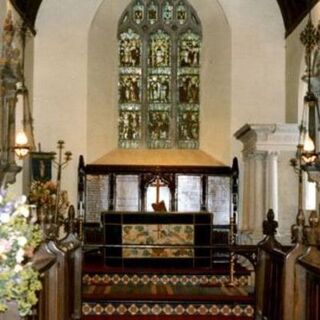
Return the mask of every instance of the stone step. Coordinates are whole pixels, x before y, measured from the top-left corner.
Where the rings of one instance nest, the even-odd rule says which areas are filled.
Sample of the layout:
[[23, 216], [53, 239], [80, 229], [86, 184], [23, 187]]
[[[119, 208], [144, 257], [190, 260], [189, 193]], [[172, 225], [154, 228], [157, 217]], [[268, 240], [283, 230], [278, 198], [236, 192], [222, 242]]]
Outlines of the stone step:
[[83, 303], [82, 308], [83, 314], [84, 316], [88, 315], [115, 316], [121, 315], [142, 316], [151, 315], [160, 316], [164, 315], [169, 316], [182, 316], [180, 315], [189, 316], [203, 316], [207, 315], [214, 316], [220, 316], [253, 317], [254, 313], [254, 303], [243, 304], [231, 303], [226, 304], [214, 303], [196, 303], [166, 302], [162, 303], [156, 302], [124, 302], [101, 302], [97, 303], [93, 302], [87, 302]]
[[[182, 284], [186, 285], [190, 284], [195, 285], [207, 285], [207, 284], [219, 286], [224, 286], [230, 284], [230, 276], [226, 275], [198, 274], [166, 274], [166, 275], [147, 273], [132, 273], [128, 274], [118, 273], [109, 274], [94, 273], [90, 274], [84, 274], [82, 280], [84, 285], [100, 285], [121, 284], [125, 285], [130, 284], [155, 284]], [[244, 287], [253, 285], [251, 275], [234, 275], [234, 285]]]

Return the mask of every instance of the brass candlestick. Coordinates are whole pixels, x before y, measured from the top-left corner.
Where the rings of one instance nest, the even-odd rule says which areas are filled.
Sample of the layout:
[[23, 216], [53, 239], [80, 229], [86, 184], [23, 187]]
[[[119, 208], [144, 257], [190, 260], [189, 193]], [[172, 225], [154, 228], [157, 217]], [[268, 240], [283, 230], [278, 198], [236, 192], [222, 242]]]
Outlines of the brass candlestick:
[[56, 201], [55, 212], [54, 223], [58, 225], [59, 207], [61, 192], [61, 180], [62, 170], [68, 163], [72, 158], [71, 159], [72, 154], [69, 150], [64, 153], [64, 160], [62, 156], [62, 151], [64, 147], [65, 142], [63, 140], [59, 140], [57, 148], [58, 148], [58, 161], [54, 160], [54, 164], [56, 165], [57, 169], [57, 188]]

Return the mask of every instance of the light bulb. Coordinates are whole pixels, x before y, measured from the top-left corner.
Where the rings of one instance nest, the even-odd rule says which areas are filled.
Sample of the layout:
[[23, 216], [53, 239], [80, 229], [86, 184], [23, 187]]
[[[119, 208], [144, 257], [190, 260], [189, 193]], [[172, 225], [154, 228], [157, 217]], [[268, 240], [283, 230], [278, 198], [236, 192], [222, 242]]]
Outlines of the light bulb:
[[19, 159], [23, 159], [27, 156], [28, 152], [29, 154], [30, 146], [28, 146], [28, 139], [24, 131], [21, 131], [16, 134], [15, 145], [14, 149], [16, 154]]
[[16, 145], [21, 146], [27, 145], [28, 141], [28, 139], [24, 131], [21, 131], [17, 133], [15, 141], [16, 143]]
[[310, 137], [308, 131], [305, 136], [304, 143], [304, 151], [307, 152], [313, 152], [315, 149], [315, 145], [313, 141]]

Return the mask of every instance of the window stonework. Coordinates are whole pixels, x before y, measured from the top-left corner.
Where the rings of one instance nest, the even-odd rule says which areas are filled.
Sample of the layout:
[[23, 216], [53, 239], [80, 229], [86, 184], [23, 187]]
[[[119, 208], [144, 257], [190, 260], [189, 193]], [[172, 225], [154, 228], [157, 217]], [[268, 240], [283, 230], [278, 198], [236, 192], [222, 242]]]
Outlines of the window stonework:
[[119, 22], [118, 30], [119, 56], [119, 148], [178, 148], [195, 149], [199, 147], [200, 71], [200, 54], [202, 34], [200, 21], [195, 11], [186, 0], [133, 0], [124, 12]]

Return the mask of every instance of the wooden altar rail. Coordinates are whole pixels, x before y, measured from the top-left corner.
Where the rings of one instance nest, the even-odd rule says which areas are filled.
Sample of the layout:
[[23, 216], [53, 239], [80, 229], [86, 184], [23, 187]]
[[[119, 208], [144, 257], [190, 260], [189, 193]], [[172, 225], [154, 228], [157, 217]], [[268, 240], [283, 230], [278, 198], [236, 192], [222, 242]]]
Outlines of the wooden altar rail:
[[229, 254], [233, 254], [246, 259], [251, 265], [251, 271], [255, 272], [257, 261], [257, 245], [226, 245], [228, 244], [220, 245], [221, 244], [213, 245], [173, 245], [167, 244], [163, 245], [147, 244], [121, 244], [117, 245], [95, 244], [86, 244], [83, 249], [84, 250], [84, 254], [92, 252], [100, 252], [104, 249], [109, 248], [116, 248], [120, 249], [125, 248], [130, 248], [134, 249], [138, 248], [157, 249], [164, 249], [168, 248], [173, 249], [209, 249], [213, 252], [218, 253]]
[[81, 242], [76, 235], [74, 225], [74, 209], [71, 207], [68, 220], [67, 234], [61, 241], [54, 238], [49, 239], [45, 239], [35, 255], [35, 266], [42, 261], [48, 261], [42, 269], [39, 269], [41, 273], [42, 289], [39, 293], [39, 300], [31, 316], [27, 317], [27, 320], [62, 320], [81, 319], [81, 279], [82, 251]]
[[[275, 238], [277, 223], [274, 219], [274, 215], [271, 209], [268, 213], [268, 217], [263, 226], [266, 237], [258, 244], [258, 252], [256, 274], [256, 320], [313, 320], [320, 319], [320, 252], [317, 246], [319, 245], [319, 221], [313, 216], [310, 220], [310, 226], [304, 226], [304, 222], [297, 220], [297, 225], [293, 226], [293, 235], [296, 242], [294, 246], [289, 249], [281, 245]], [[304, 236], [306, 239], [305, 243], [303, 240]]]

